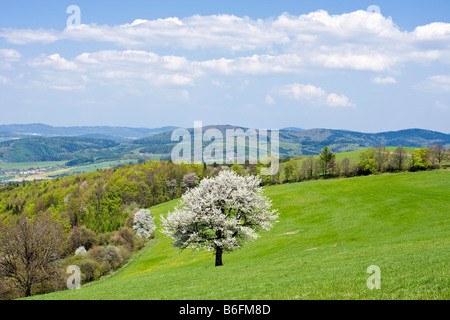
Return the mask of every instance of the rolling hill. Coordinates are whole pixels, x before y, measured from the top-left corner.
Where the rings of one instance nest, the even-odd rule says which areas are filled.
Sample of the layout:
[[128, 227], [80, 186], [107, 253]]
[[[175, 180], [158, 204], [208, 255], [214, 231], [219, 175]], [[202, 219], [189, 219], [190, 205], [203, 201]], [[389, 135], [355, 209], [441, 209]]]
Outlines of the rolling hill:
[[[450, 148], [450, 135], [443, 133], [419, 129], [412, 129], [389, 132], [375, 133], [365, 133], [341, 130], [322, 129], [296, 130], [288, 130], [284, 129], [279, 131], [280, 145], [280, 156], [284, 157], [288, 156], [291, 157], [305, 155], [318, 154], [325, 146], [329, 146], [333, 152], [338, 153], [374, 147], [380, 144], [387, 146], [428, 147], [434, 144], [441, 144]], [[148, 153], [170, 154], [170, 150], [178, 143], [171, 141], [171, 132], [165, 132], [160, 134], [132, 141], [134, 145], [142, 147], [141, 152]], [[232, 126], [206, 126], [202, 128], [204, 132], [209, 129], [218, 129], [222, 134], [225, 140], [226, 134], [226, 130], [233, 130], [240, 129], [247, 130], [247, 128]], [[188, 129], [189, 132], [193, 135], [193, 129]]]
[[88, 135], [95, 136], [107, 136], [116, 139], [136, 139], [176, 129], [177, 127], [170, 126], [158, 128], [136, 128], [124, 127], [102, 126], [83, 126], [61, 127], [56, 127], [38, 123], [36, 124], [22, 124], [0, 125], [0, 132], [9, 133], [10, 135], [33, 136], [45, 136], [49, 137], [60, 136], [84, 136]]
[[[27, 162], [55, 160], [73, 160], [80, 156], [72, 151], [86, 153], [94, 158], [107, 156], [109, 160], [140, 157], [147, 158], [156, 158], [166, 160], [170, 158], [171, 151], [178, 142], [171, 141], [172, 133], [175, 127], [167, 127], [156, 129], [142, 129], [107, 127], [73, 127], [59, 128], [36, 124], [34, 125], [18, 125], [0, 126], [0, 150], [0, 161], [15, 162]], [[305, 155], [318, 154], [326, 146], [336, 153], [358, 150], [375, 147], [381, 143], [385, 146], [428, 147], [434, 144], [443, 144], [446, 148], [450, 147], [450, 135], [443, 133], [419, 129], [414, 129], [377, 133], [365, 133], [341, 130], [321, 129], [313, 129], [305, 130], [294, 128], [287, 128], [279, 131], [281, 157], [292, 157]], [[245, 131], [249, 128], [227, 125], [203, 126], [203, 132], [209, 129], [217, 129], [223, 134], [225, 144], [226, 131], [240, 129]], [[49, 136], [26, 136], [30, 133], [44, 135], [52, 135], [60, 132], [61, 137]], [[188, 129], [193, 140], [193, 128]], [[203, 142], [204, 148], [211, 142]], [[69, 147], [70, 143], [74, 143], [74, 147]], [[12, 132], [4, 132], [7, 128]]]
[[[353, 178], [313, 181], [267, 187], [264, 193], [273, 200], [273, 206], [280, 211], [279, 221], [271, 231], [262, 232], [260, 238], [235, 252], [224, 255], [224, 266], [215, 268], [212, 253], [185, 251], [181, 252], [171, 246], [169, 239], [157, 230], [155, 238], [124, 267], [114, 274], [84, 286], [79, 290], [67, 291], [32, 297], [30, 299], [173, 299], [177, 300], [192, 299], [426, 299], [439, 299], [448, 300], [450, 296], [449, 278], [450, 213], [450, 171], [431, 171], [429, 172], [390, 174]], [[372, 265], [380, 266], [381, 273], [381, 290], [369, 290], [367, 286], [367, 268]], [[175, 206], [176, 200], [151, 207], [159, 229], [161, 215], [165, 215]]]
[[30, 138], [25, 138], [0, 142], [0, 159], [10, 162], [28, 162], [69, 160], [74, 159], [77, 153], [83, 154], [87, 151], [100, 154], [100, 150], [103, 150], [117, 146], [118, 144], [110, 140], [74, 137], [34, 137]]

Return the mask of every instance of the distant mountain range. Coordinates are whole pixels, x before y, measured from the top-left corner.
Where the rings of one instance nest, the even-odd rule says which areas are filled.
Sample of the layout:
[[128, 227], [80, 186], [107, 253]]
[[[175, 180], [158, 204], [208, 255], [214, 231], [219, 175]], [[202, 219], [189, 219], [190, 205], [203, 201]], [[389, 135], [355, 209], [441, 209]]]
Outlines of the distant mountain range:
[[[378, 133], [365, 133], [343, 130], [321, 129], [311, 129], [305, 130], [297, 128], [285, 128], [280, 130], [279, 134], [280, 140], [280, 155], [292, 157], [302, 155], [318, 154], [325, 146], [329, 146], [333, 152], [344, 152], [373, 147], [381, 144], [385, 146], [403, 146], [416, 147], [429, 146], [435, 144], [441, 144], [450, 148], [450, 135], [443, 133], [428, 130], [418, 129], [411, 129]], [[171, 131], [132, 141], [133, 144], [143, 146], [142, 152], [168, 154], [176, 143], [171, 141]], [[203, 131], [213, 128], [220, 130], [225, 138], [225, 133], [227, 129], [235, 129], [239, 128], [246, 130], [247, 128], [232, 126], [225, 126], [209, 126], [203, 127]], [[187, 129], [192, 133], [193, 129]]]
[[[88, 158], [93, 159], [156, 158], [168, 159], [173, 148], [178, 143], [171, 141], [172, 131], [177, 128], [172, 126], [152, 129], [144, 128], [112, 127], [101, 126], [95, 127], [54, 127], [42, 124], [31, 124], [27, 125], [0, 125], [0, 161], [18, 162], [68, 160]], [[440, 144], [450, 148], [450, 134], [420, 129], [410, 129], [377, 133], [366, 133], [342, 130], [322, 129], [310, 129], [306, 130], [293, 127], [289, 127], [280, 130], [280, 157], [290, 157], [304, 155], [317, 154], [327, 145], [335, 153], [375, 147], [379, 144], [386, 146], [398, 146], [419, 147]], [[222, 132], [224, 137], [227, 129], [235, 129], [240, 128], [247, 131], [247, 128], [227, 125], [203, 126], [204, 131], [213, 128]], [[187, 129], [192, 133], [194, 129]]]
[[168, 131], [171, 131], [177, 128], [170, 126], [150, 129], [146, 128], [117, 127], [109, 126], [83, 126], [61, 127], [56, 127], [38, 123], [36, 124], [22, 124], [0, 125], [0, 138], [11, 137], [38, 136], [52, 137], [57, 136], [79, 136], [112, 140], [120, 142], [127, 140], [137, 139]]

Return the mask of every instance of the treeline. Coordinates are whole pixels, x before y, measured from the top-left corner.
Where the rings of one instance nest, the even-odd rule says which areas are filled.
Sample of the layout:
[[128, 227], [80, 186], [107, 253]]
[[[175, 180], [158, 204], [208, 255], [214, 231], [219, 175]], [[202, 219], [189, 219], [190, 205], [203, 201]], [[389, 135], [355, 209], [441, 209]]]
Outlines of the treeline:
[[442, 168], [443, 163], [449, 160], [450, 149], [446, 151], [442, 145], [434, 145], [429, 148], [426, 147], [418, 148], [410, 153], [402, 146], [397, 147], [394, 151], [390, 151], [385, 147], [381, 145], [377, 147], [368, 149], [362, 152], [359, 157], [359, 162], [352, 161], [347, 157], [340, 160], [336, 160], [336, 154], [331, 152], [328, 147], [324, 147], [319, 156], [298, 157], [290, 159], [285, 159], [282, 165], [282, 169], [278, 175], [265, 182], [269, 184], [275, 183], [296, 182], [315, 179], [339, 177], [348, 177], [384, 173], [389, 173], [405, 171], [416, 171]]

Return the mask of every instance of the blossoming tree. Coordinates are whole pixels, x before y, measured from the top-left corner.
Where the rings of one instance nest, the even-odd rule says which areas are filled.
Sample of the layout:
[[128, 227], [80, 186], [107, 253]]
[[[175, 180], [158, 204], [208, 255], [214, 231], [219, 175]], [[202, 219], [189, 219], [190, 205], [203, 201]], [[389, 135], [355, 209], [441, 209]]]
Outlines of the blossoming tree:
[[278, 211], [271, 209], [271, 201], [262, 194], [261, 181], [258, 176], [240, 176], [231, 170], [224, 170], [216, 177], [203, 179], [196, 188], [189, 189], [182, 197], [182, 199], [174, 211], [169, 213], [167, 218], [162, 217], [163, 233], [173, 238], [173, 246], [183, 249], [189, 248], [196, 249], [204, 248], [215, 253], [216, 259], [215, 266], [222, 266], [222, 252], [233, 251], [242, 246], [245, 242], [254, 240], [260, 235], [256, 234], [259, 229], [269, 230], [278, 217]]
[[135, 231], [136, 235], [141, 237], [148, 238], [151, 236], [156, 228], [153, 217], [150, 210], [145, 209], [141, 209], [135, 214], [134, 219], [133, 230]]

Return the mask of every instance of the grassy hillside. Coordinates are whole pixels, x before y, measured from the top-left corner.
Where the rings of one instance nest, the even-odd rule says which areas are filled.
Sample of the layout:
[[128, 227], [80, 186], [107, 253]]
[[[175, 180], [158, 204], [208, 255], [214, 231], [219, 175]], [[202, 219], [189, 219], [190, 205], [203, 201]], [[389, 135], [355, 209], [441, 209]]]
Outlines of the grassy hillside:
[[[169, 239], [157, 231], [155, 239], [126, 266], [113, 275], [84, 286], [81, 290], [67, 291], [33, 297], [33, 299], [450, 299], [450, 249], [450, 201], [448, 197], [450, 190], [450, 171], [434, 171], [314, 181], [268, 187], [266, 193], [281, 213], [279, 221], [271, 231], [261, 233], [262, 237], [256, 241], [233, 253], [224, 254], [224, 267], [214, 267], [214, 259], [210, 253], [200, 252], [181, 252], [170, 245]], [[370, 265], [378, 265], [381, 269], [381, 290], [368, 290], [366, 283], [369, 274], [365, 272]], [[158, 226], [160, 217], [173, 208], [175, 201], [152, 207]]]

